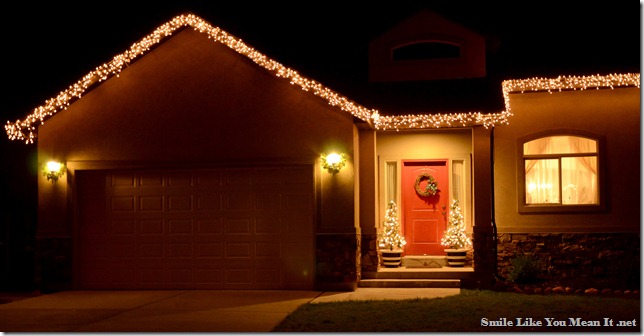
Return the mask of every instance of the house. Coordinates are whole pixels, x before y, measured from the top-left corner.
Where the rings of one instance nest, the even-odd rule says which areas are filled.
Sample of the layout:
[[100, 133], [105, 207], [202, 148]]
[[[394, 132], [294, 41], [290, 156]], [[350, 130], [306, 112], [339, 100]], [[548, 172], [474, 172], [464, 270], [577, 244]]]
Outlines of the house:
[[[471, 286], [489, 287], [515, 254], [535, 251], [553, 260], [550, 272], [574, 277], [586, 271], [595, 276], [605, 264], [593, 264], [595, 256], [608, 260], [639, 256], [639, 193], [622, 194], [614, 184], [639, 185], [639, 137], [639, 73], [508, 80], [498, 92], [505, 100], [505, 110], [485, 112], [387, 114], [363, 105], [276, 61], [219, 28], [194, 15], [186, 14], [173, 18], [36, 109], [26, 117], [6, 124], [8, 138], [38, 144], [38, 161], [45, 171], [38, 181], [38, 245], [43, 285], [53, 289], [294, 289], [354, 290], [360, 280], [382, 270], [377, 241], [388, 201], [399, 203], [408, 258], [444, 255], [440, 241], [450, 200], [460, 200], [467, 228], [474, 240]], [[445, 78], [476, 78], [485, 76], [484, 45], [480, 36], [430, 13], [421, 13], [373, 42], [369, 60], [374, 81], [431, 80]], [[439, 192], [428, 197], [417, 194], [426, 184], [423, 173], [435, 179]], [[446, 57], [414, 59], [415, 49], [445, 52]], [[45, 167], [49, 160], [64, 164], [63, 171]], [[389, 53], [400, 55], [402, 63], [386, 59]], [[426, 72], [417, 73], [408, 64], [419, 66]], [[428, 17], [439, 24], [423, 26]]]

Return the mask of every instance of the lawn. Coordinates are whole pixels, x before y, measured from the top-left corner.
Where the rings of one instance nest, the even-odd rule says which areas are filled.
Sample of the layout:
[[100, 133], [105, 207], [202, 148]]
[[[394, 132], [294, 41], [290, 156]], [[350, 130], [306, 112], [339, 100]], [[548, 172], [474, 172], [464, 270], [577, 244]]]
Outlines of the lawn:
[[490, 332], [636, 332], [640, 332], [640, 298], [593, 297], [578, 295], [530, 295], [480, 290], [467, 290], [463, 289], [459, 295], [430, 299], [356, 301], [313, 303], [303, 305], [284, 319], [273, 331], [278, 332], [479, 332], [483, 331]]

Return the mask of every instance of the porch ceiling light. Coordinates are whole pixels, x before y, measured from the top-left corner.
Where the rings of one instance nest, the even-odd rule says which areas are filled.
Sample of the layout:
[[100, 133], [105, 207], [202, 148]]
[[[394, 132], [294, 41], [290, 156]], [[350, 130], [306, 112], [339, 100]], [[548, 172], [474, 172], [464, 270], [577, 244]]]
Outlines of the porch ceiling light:
[[331, 174], [335, 175], [346, 165], [347, 155], [343, 153], [341, 154], [333, 153], [322, 156], [322, 167], [328, 171]]
[[65, 173], [66, 169], [65, 165], [62, 163], [54, 161], [48, 161], [43, 167], [43, 174], [47, 179], [52, 181], [52, 183], [54, 183]]

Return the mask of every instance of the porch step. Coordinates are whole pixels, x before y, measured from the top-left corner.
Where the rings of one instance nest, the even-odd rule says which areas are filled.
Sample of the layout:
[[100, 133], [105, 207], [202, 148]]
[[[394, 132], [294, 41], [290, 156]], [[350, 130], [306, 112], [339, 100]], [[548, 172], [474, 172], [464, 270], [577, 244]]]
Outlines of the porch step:
[[359, 281], [358, 287], [369, 288], [460, 288], [460, 279], [364, 279]]
[[403, 256], [402, 259], [401, 266], [409, 268], [439, 268], [447, 266], [447, 261], [445, 256], [439, 256], [417, 255], [412, 255], [410, 256]]
[[378, 271], [372, 272], [362, 272], [362, 278], [358, 283], [358, 287], [379, 287], [383, 288], [390, 287], [419, 288], [455, 288], [468, 287], [474, 278], [474, 269], [471, 267], [452, 267], [430, 268], [407, 267], [401, 266], [402, 267], [389, 268], [381, 267]]

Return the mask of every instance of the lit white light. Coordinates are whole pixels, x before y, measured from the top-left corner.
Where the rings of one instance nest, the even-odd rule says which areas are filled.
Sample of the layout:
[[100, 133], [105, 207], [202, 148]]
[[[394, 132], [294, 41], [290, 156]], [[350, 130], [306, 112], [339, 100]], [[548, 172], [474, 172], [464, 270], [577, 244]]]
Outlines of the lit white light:
[[327, 164], [332, 165], [336, 165], [341, 162], [342, 159], [340, 155], [336, 153], [331, 153], [326, 156], [326, 160]]
[[59, 172], [61, 169], [61, 163], [53, 161], [50, 161], [46, 163], [47, 169], [49, 172], [54, 173]]

